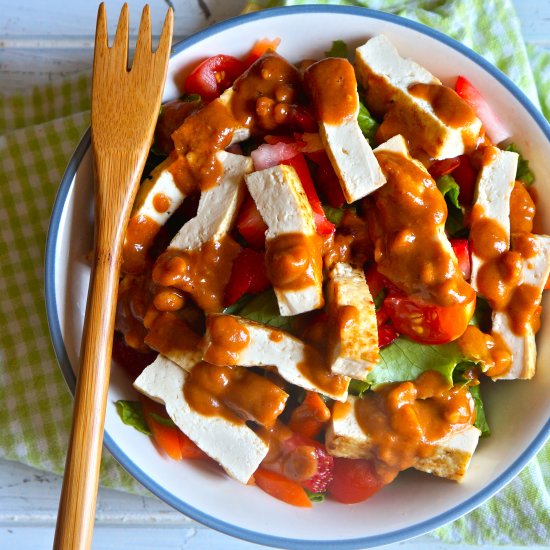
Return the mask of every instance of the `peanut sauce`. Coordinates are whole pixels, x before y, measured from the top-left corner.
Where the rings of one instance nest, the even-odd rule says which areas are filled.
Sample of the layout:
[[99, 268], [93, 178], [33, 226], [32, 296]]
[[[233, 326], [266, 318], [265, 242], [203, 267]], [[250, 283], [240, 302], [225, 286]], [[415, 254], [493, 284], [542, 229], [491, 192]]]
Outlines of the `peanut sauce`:
[[274, 52], [266, 54], [253, 64], [244, 75], [235, 81], [233, 88], [234, 94], [231, 101], [231, 109], [236, 120], [241, 125], [248, 127], [254, 133], [260, 130], [270, 131], [285, 123], [297, 99], [302, 87], [300, 75], [298, 69]]
[[160, 229], [160, 225], [152, 219], [147, 216], [139, 214], [130, 218], [126, 232], [126, 236], [122, 252], [123, 264], [122, 268], [126, 273], [135, 274], [141, 273], [145, 270], [147, 262], [147, 253], [151, 246], [155, 237]]
[[510, 350], [505, 341], [500, 334], [496, 333], [491, 335], [483, 333], [480, 329], [473, 325], [469, 325], [464, 333], [457, 341], [460, 350], [463, 355], [474, 362], [481, 362], [485, 367], [487, 376], [499, 376], [507, 372], [511, 365], [512, 356]]
[[176, 314], [168, 312], [163, 312], [156, 315], [149, 325], [149, 330], [145, 339], [147, 345], [165, 355], [169, 355], [175, 351], [190, 351], [198, 348], [200, 341], [200, 336], [193, 331], [185, 321], [179, 318]]
[[454, 386], [449, 388], [448, 383], [441, 374], [435, 371], [426, 371], [417, 380], [385, 385], [380, 390], [368, 393], [356, 401], [355, 412], [359, 425], [366, 435], [373, 441], [378, 473], [386, 483], [390, 482], [400, 471], [413, 466], [417, 459], [432, 456], [435, 443], [472, 425], [475, 419], [475, 414], [467, 387]]
[[210, 363], [217, 365], [233, 365], [237, 363], [239, 358], [239, 353], [247, 347], [250, 339], [250, 335], [246, 326], [242, 325], [237, 317], [230, 315], [210, 315], [207, 319], [207, 329], [210, 335], [210, 340], [207, 345], [204, 355], [204, 359]]
[[190, 407], [197, 412], [206, 416], [219, 416], [237, 424], [243, 424], [247, 421], [253, 421], [267, 427], [272, 426], [283, 410], [288, 396], [281, 388], [266, 378], [258, 375], [244, 367], [234, 366], [218, 366], [200, 362], [192, 368], [187, 377], [183, 387], [184, 396]]
[[359, 106], [355, 73], [352, 65], [344, 58], [328, 58], [317, 62], [308, 67], [304, 74], [304, 84], [316, 111], [318, 119], [326, 124], [339, 125], [346, 121], [355, 119]]
[[[510, 244], [505, 230], [495, 221], [485, 217], [483, 208], [475, 204], [471, 214], [470, 240], [472, 252], [485, 261], [478, 270], [477, 281], [478, 290], [488, 301], [493, 310], [505, 312], [508, 317], [512, 331], [518, 335], [524, 335], [529, 326], [534, 330], [538, 325], [538, 308], [540, 300], [540, 292], [533, 285], [521, 284], [525, 263], [537, 254], [538, 248], [531, 234], [527, 232], [520, 232], [512, 235], [512, 246], [509, 250]], [[520, 215], [521, 221], [515, 220], [516, 226], [527, 227], [532, 225], [531, 207], [528, 205]], [[524, 196], [520, 190], [520, 197]]]
[[408, 89], [409, 93], [415, 97], [424, 100], [430, 104], [436, 116], [445, 124], [453, 128], [459, 128], [470, 125], [475, 122], [476, 116], [473, 110], [455, 91], [448, 87], [440, 84], [433, 84], [418, 83], [411, 85]]
[[300, 233], [285, 233], [266, 242], [266, 264], [267, 276], [275, 288], [286, 290], [299, 290], [313, 285], [322, 278], [322, 262], [321, 253], [322, 243], [320, 238], [317, 234], [307, 235]]
[[157, 212], [162, 213], [166, 212], [170, 206], [171, 202], [169, 197], [162, 193], [157, 193], [153, 198], [153, 206]]
[[223, 292], [230, 276], [233, 261], [238, 254], [240, 247], [231, 237], [225, 236], [218, 241], [208, 241], [198, 250], [167, 249], [156, 261], [152, 274], [153, 282], [164, 287], [174, 287], [190, 294], [201, 309], [208, 313], [222, 311]]
[[327, 362], [316, 349], [310, 346], [305, 346], [305, 351], [303, 360], [297, 366], [298, 371], [308, 380], [317, 387], [319, 391], [334, 395], [343, 393], [346, 389], [349, 383], [349, 377], [338, 375], [332, 373]]
[[352, 329], [358, 323], [359, 315], [359, 310], [355, 306], [351, 305], [344, 305], [339, 307], [338, 308], [336, 317], [337, 319], [337, 325], [340, 332], [346, 331]]
[[388, 182], [373, 194], [373, 202], [369, 208], [375, 251], [375, 259], [379, 272], [408, 295], [416, 295], [428, 302], [443, 306], [450, 306], [459, 303], [470, 303], [475, 297], [475, 292], [465, 281], [452, 254], [442, 241], [443, 230], [447, 215], [446, 203], [432, 178], [412, 161], [397, 153], [380, 151], [376, 155]]
[[529, 193], [525, 187], [521, 182], [516, 181], [510, 197], [510, 230], [512, 234], [517, 233], [531, 233], [533, 230], [533, 221], [535, 213], [535, 205]]

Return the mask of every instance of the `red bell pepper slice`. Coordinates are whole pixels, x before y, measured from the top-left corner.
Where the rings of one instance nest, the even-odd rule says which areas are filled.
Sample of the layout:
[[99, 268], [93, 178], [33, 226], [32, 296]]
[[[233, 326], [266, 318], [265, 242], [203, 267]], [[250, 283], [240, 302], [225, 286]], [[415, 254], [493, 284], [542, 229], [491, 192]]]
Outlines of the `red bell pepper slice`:
[[270, 283], [267, 277], [265, 265], [265, 254], [248, 248], [243, 248], [234, 261], [230, 278], [225, 290], [224, 299], [224, 306], [227, 307], [233, 304], [246, 293], [253, 294], [261, 292], [269, 287]]
[[240, 60], [232, 56], [220, 54], [209, 58], [198, 65], [187, 77], [184, 84], [184, 89], [187, 94], [199, 94], [204, 101], [210, 101], [218, 97], [228, 88], [233, 84], [234, 80], [244, 72], [246, 65]]
[[314, 213], [314, 220], [316, 225], [317, 231], [320, 235], [329, 235], [335, 231], [335, 226], [327, 219], [318, 196], [304, 155], [301, 153], [281, 163], [294, 168], [302, 184], [302, 186]]
[[267, 230], [267, 227], [257, 208], [255, 203], [250, 195], [248, 195], [244, 202], [237, 220], [236, 226], [238, 231], [250, 246], [256, 249], [262, 249], [265, 244], [265, 234]]

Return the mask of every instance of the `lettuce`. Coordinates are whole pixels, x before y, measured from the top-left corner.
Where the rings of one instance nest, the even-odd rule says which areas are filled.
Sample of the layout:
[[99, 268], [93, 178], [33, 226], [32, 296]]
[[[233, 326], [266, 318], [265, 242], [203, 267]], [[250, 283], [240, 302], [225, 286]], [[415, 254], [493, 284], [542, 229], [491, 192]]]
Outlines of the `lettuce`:
[[522, 182], [527, 187], [531, 185], [534, 181], [535, 177], [529, 166], [529, 162], [524, 158], [518, 149], [516, 145], [512, 143], [506, 149], [506, 151], [516, 152], [519, 156], [516, 177], [516, 179]]
[[116, 402], [116, 408], [119, 416], [123, 422], [125, 424], [133, 427], [139, 431], [147, 435], [152, 435], [152, 433], [147, 425], [141, 404], [140, 402], [136, 401], [120, 400]]
[[342, 40], [337, 40], [332, 42], [332, 46], [329, 50], [325, 52], [325, 57], [331, 57], [348, 58], [348, 48], [346, 43]]
[[457, 344], [453, 342], [441, 345], [429, 345], [417, 343], [402, 336], [380, 351], [381, 363], [367, 376], [367, 382], [375, 387], [385, 383], [409, 381], [417, 379], [422, 373], [428, 370], [434, 370], [442, 374], [449, 384], [453, 384], [453, 372], [456, 366], [466, 360], [459, 349]]
[[460, 188], [455, 179], [450, 175], [444, 175], [437, 180], [437, 186], [444, 197], [447, 204], [448, 214], [445, 226], [447, 233], [451, 236], [457, 236], [465, 229], [464, 224], [464, 210], [458, 200]]
[[369, 111], [360, 101], [359, 104], [358, 123], [363, 134], [368, 140], [371, 146], [374, 147], [376, 146], [375, 137], [376, 132], [379, 126], [378, 122], [371, 116]]
[[251, 297], [246, 295], [237, 302], [228, 308], [224, 309], [223, 313], [237, 315], [259, 323], [267, 325], [284, 330], [291, 331], [293, 317], [281, 316], [280, 314], [277, 300], [273, 290], [270, 289], [262, 293]]
[[469, 387], [469, 390], [473, 398], [476, 414], [476, 419], [473, 425], [478, 428], [481, 432], [481, 437], [488, 437], [491, 433], [486, 417], [480, 389], [480, 385]]

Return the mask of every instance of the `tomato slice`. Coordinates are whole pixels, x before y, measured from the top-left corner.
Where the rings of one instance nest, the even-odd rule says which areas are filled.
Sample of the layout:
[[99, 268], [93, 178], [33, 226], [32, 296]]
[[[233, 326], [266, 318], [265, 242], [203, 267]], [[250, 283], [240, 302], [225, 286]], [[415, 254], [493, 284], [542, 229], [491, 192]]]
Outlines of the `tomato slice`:
[[393, 325], [388, 323], [382, 325], [378, 327], [378, 344], [380, 349], [387, 346], [393, 342], [398, 337], [398, 333]]
[[416, 298], [414, 299], [403, 294], [393, 291], [385, 298], [384, 305], [397, 332], [405, 335], [418, 342], [426, 344], [443, 344], [454, 340], [463, 334], [474, 312], [476, 302], [475, 297], [469, 302], [446, 307], [429, 304]]
[[445, 175], [450, 174], [453, 170], [459, 166], [460, 162], [458, 157], [440, 160], [435, 162], [428, 168], [428, 172], [429, 172], [433, 179], [437, 179]]
[[254, 294], [263, 291], [269, 287], [270, 283], [266, 273], [264, 253], [255, 251], [250, 248], [243, 248], [233, 263], [230, 279], [225, 289], [224, 298], [224, 306], [227, 307], [233, 304], [246, 293]]
[[345, 504], [351, 504], [361, 502], [369, 498], [382, 488], [384, 484], [379, 478], [375, 471], [374, 464], [371, 460], [334, 457], [334, 477], [328, 488], [329, 493], [338, 501]]
[[469, 244], [468, 239], [450, 239], [450, 243], [457, 258], [459, 267], [463, 275], [465, 280], [470, 280], [471, 270]]
[[220, 54], [209, 58], [198, 65], [187, 77], [185, 81], [184, 87], [186, 94], [198, 94], [206, 101], [210, 101], [218, 97], [228, 88], [232, 85], [235, 79], [243, 73], [246, 68], [245, 64], [240, 60], [232, 56]]

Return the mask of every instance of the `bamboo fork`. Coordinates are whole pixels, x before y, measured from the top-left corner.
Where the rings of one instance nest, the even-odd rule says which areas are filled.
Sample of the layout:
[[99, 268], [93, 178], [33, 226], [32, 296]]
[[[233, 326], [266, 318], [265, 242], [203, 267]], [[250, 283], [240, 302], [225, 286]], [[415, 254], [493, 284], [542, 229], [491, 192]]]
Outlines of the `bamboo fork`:
[[54, 543], [54, 548], [71, 550], [90, 548], [93, 529], [109, 376], [120, 263], [125, 231], [158, 116], [171, 46], [173, 19], [172, 9], [168, 10], [157, 50], [152, 54], [150, 12], [147, 4], [143, 10], [132, 68], [128, 71], [128, 6], [124, 4], [119, 19], [113, 46], [108, 48], [105, 6], [101, 4], [98, 11], [94, 56], [92, 87], [92, 146], [95, 164], [95, 251], [84, 330], [80, 372], [77, 381], [72, 429], [64, 476]]

